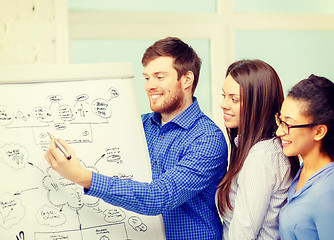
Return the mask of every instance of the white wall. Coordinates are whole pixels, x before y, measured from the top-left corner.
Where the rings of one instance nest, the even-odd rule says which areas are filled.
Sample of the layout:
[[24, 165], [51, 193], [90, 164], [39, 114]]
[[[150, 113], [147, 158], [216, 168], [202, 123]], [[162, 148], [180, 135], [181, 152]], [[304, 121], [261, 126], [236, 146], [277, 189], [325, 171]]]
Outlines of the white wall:
[[0, 65], [42, 64], [61, 63], [67, 63], [69, 58], [68, 55], [68, 37], [67, 0], [0, 0]]

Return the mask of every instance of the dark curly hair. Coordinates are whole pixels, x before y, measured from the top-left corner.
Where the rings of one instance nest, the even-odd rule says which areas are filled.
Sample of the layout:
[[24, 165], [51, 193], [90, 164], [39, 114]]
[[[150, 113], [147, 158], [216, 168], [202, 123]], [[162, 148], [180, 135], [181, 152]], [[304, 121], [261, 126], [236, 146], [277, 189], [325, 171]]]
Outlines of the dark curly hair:
[[302, 110], [304, 115], [312, 118], [314, 123], [318, 125], [326, 125], [328, 130], [325, 136], [322, 141], [321, 152], [327, 153], [333, 162], [334, 160], [334, 83], [328, 79], [324, 77], [317, 76], [312, 74], [308, 78], [303, 80], [298, 83], [289, 91], [288, 96], [289, 97], [305, 102], [305, 109]]

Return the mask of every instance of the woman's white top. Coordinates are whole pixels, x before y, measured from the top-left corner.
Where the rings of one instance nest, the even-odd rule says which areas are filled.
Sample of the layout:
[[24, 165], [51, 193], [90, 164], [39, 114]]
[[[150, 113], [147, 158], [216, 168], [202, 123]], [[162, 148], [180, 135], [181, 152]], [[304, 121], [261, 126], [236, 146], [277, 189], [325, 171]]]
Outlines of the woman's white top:
[[290, 164], [288, 158], [283, 154], [280, 142], [276, 137], [268, 140], [264, 140], [257, 143], [251, 148], [242, 168], [232, 181], [229, 198], [234, 210], [226, 209], [225, 216], [221, 218], [223, 222], [223, 240], [239, 240], [262, 239], [268, 240], [271, 239], [279, 239], [279, 233], [278, 214], [283, 204], [287, 197], [289, 187], [292, 181], [290, 174]]

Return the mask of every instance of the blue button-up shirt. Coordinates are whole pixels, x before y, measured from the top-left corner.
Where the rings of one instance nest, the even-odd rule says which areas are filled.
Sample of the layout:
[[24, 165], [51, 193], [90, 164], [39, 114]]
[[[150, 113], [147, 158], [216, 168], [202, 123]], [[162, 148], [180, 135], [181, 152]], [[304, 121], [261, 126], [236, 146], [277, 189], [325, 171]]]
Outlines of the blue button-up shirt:
[[142, 118], [151, 161], [153, 182], [145, 183], [109, 177], [94, 173], [90, 190], [86, 193], [101, 198], [107, 202], [141, 214], [150, 215], [163, 215], [167, 239], [183, 240], [188, 239], [216, 239], [222, 240], [222, 226], [214, 202], [216, 187], [226, 170], [228, 153], [225, 139], [222, 132], [200, 109], [195, 97], [194, 103], [168, 123], [161, 125], [161, 115], [157, 113], [144, 114]]
[[334, 161], [325, 166], [307, 180], [303, 187], [296, 191], [297, 186], [302, 166], [293, 181], [289, 191], [287, 203], [285, 205], [282, 209], [279, 216], [279, 224], [281, 239], [286, 240], [292, 240], [296, 239], [305, 240], [313, 240], [322, 239], [327, 240], [334, 239]]

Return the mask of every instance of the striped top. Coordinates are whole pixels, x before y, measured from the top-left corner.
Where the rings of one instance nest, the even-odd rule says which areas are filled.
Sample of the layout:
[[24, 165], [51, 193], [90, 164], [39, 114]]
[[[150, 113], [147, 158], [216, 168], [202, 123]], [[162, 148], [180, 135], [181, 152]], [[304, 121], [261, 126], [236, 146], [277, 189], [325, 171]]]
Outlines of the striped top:
[[279, 212], [283, 204], [287, 197], [289, 187], [292, 180], [290, 176], [290, 164], [288, 158], [283, 154], [280, 142], [276, 137], [268, 140], [264, 140], [257, 143], [251, 148], [249, 153], [239, 174], [235, 176], [232, 182], [230, 192], [230, 201], [235, 211], [227, 209], [224, 217], [222, 217], [223, 223], [223, 240], [248, 239], [280, 239], [278, 219]]

